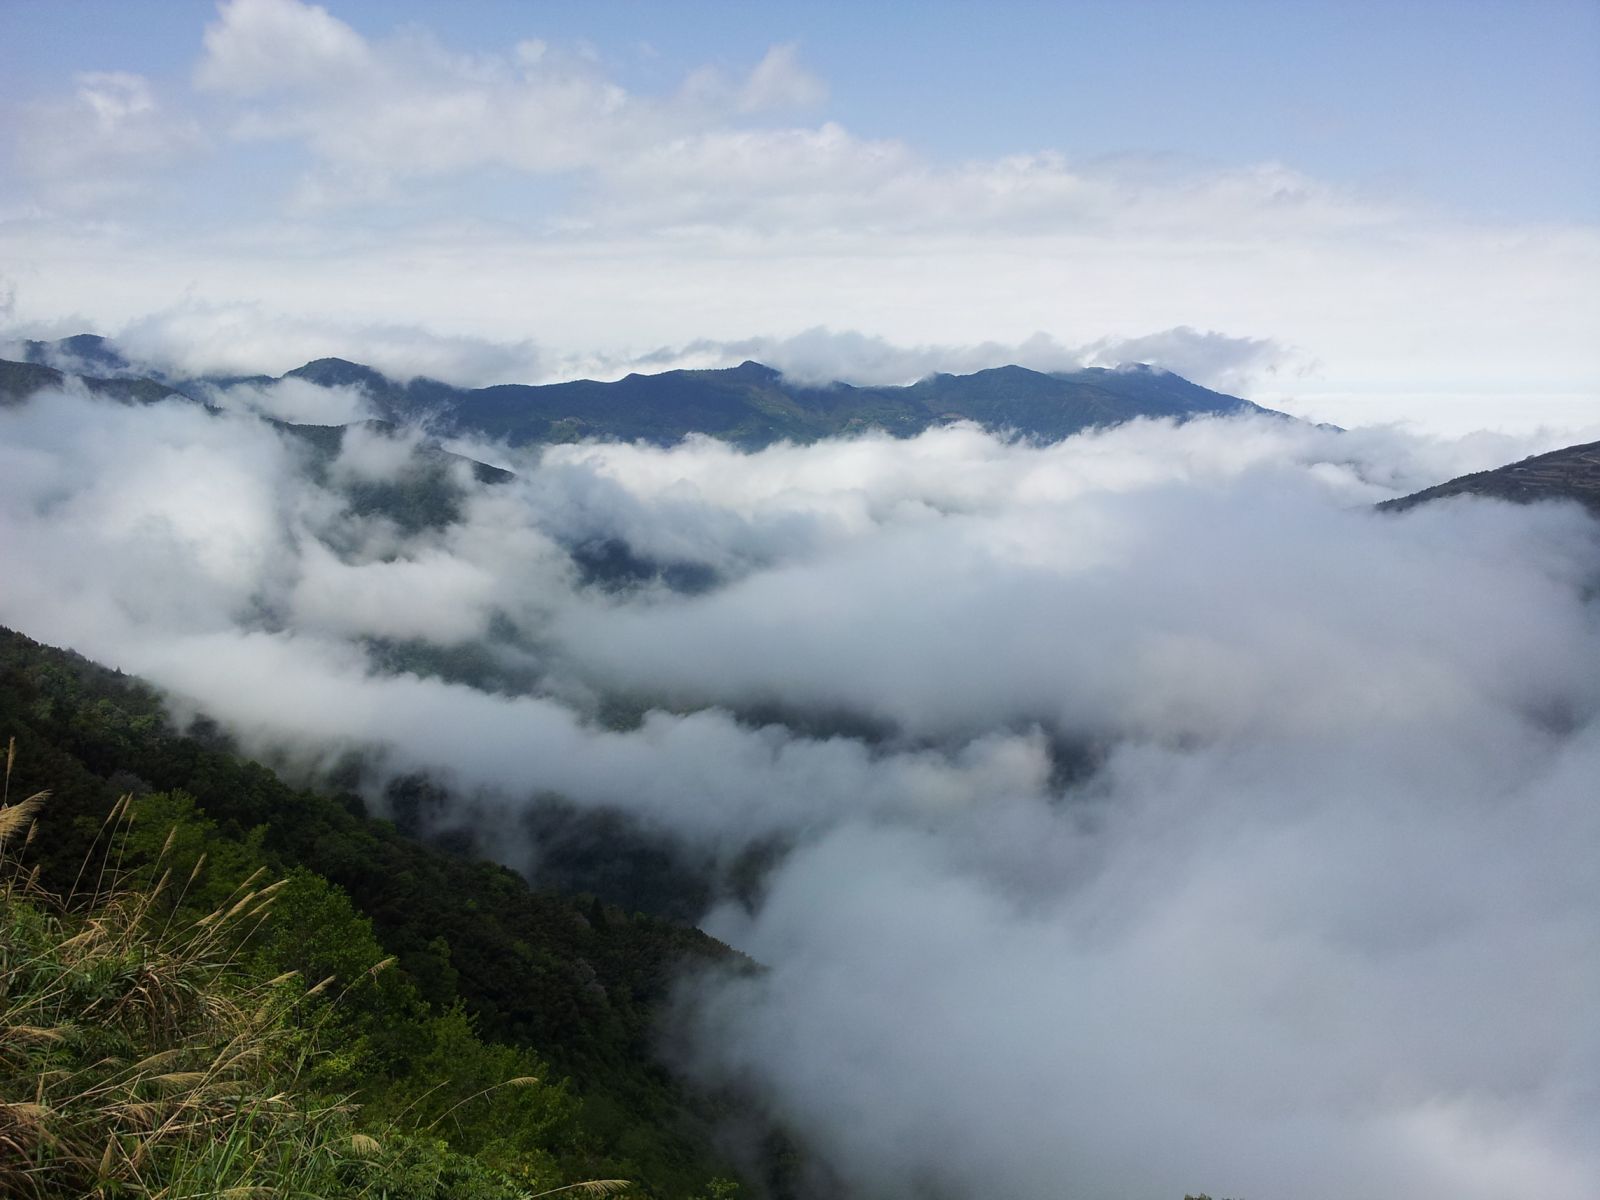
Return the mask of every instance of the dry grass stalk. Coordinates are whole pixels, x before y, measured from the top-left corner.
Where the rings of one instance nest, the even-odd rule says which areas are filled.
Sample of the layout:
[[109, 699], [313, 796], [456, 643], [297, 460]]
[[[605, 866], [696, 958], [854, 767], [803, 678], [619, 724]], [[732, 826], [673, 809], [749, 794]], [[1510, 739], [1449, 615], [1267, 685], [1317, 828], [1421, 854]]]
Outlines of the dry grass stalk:
[[[310, 1099], [300, 1081], [320, 1031], [348, 992], [394, 966], [393, 956], [364, 969], [334, 996], [335, 976], [305, 988], [294, 970], [263, 980], [240, 967], [240, 957], [287, 881], [263, 884], [259, 868], [198, 920], [179, 915], [185, 900], [202, 877], [206, 857], [200, 854], [175, 897], [172, 888], [177, 827], [168, 832], [145, 875], [133, 876], [122, 868], [134, 815], [131, 794], [120, 797], [98, 831], [65, 899], [47, 894], [5, 845], [25, 828], [33, 838], [35, 815], [49, 796], [41, 791], [0, 812], [0, 1197], [39, 1200], [68, 1195], [124, 1200], [303, 1195], [394, 1195], [380, 1181], [412, 1135], [396, 1131], [392, 1146], [350, 1128], [354, 1108], [343, 1100]], [[627, 1180], [601, 1179], [558, 1187], [537, 1195], [616, 1195], [630, 1186]], [[501, 1088], [536, 1087], [536, 1076], [519, 1076], [483, 1089], [448, 1107], [424, 1133], [467, 1104]], [[5, 797], [15, 757], [14, 739], [6, 750]], [[434, 1095], [443, 1081], [410, 1100], [405, 1112]], [[309, 1022], [299, 1010], [312, 997], [321, 997]], [[155, 884], [140, 889], [129, 881], [152, 876]]]
[[15, 804], [0, 809], [0, 845], [31, 823], [38, 810], [49, 797], [49, 791], [40, 791]]
[[601, 1179], [575, 1183], [533, 1194], [528, 1200], [537, 1200], [541, 1197], [570, 1193], [587, 1196], [607, 1196], [619, 1194], [632, 1186], [632, 1181], [621, 1179]]

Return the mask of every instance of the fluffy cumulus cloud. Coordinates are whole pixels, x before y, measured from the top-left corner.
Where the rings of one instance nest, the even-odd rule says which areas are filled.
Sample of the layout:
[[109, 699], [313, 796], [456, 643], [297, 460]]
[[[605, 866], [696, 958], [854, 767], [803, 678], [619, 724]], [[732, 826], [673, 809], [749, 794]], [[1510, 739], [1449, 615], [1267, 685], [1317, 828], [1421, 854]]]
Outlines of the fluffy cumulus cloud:
[[654, 98], [631, 94], [607, 78], [592, 57], [525, 39], [504, 54], [468, 55], [451, 50], [420, 29], [411, 28], [381, 42], [371, 42], [324, 9], [291, 0], [230, 0], [204, 35], [204, 53], [195, 71], [195, 86], [237, 103], [231, 134], [244, 140], [291, 140], [306, 145], [318, 167], [300, 186], [300, 201], [312, 204], [381, 197], [396, 181], [499, 166], [537, 174], [592, 170], [719, 119], [815, 104], [826, 89], [801, 66], [792, 47], [776, 46], [740, 80], [709, 69], [693, 72], [675, 93]]
[[[601, 373], [681, 347], [683, 360], [716, 358], [719, 346], [760, 345], [800, 378], [854, 372], [866, 382], [994, 364], [984, 347], [1033, 364], [1151, 360], [1278, 408], [1344, 424], [1405, 417], [1459, 433], [1484, 420], [1504, 428], [1566, 422], [1592, 408], [1600, 367], [1594, 346], [1600, 242], [1592, 225], [1518, 227], [1462, 221], [1378, 191], [1351, 189], [1278, 161], [1211, 164], [1145, 155], [1079, 161], [1049, 147], [955, 159], [888, 134], [854, 129], [795, 46], [779, 44], [735, 67], [693, 67], [645, 89], [595, 51], [525, 38], [469, 53], [421, 25], [366, 32], [302, 0], [228, 0], [198, 35], [194, 68], [182, 79], [103, 71], [21, 111], [13, 146], [19, 169], [0, 188], [0, 262], [5, 262], [17, 328], [137, 329], [145, 321], [212, 326], [176, 340], [183, 355], [274, 373], [320, 353], [371, 361], [386, 370], [481, 382]], [[248, 178], [248, 196], [220, 186], [144, 194], [166, 171], [193, 160], [197, 179]]]
[[374, 417], [367, 394], [357, 386], [323, 387], [293, 377], [262, 382], [250, 381], [210, 387], [203, 392], [208, 402], [227, 409], [254, 413], [292, 423], [316, 425], [340, 425]]
[[1276, 344], [1269, 339], [1231, 337], [1215, 331], [1198, 331], [1186, 325], [1133, 338], [1105, 338], [1085, 348], [1084, 358], [1088, 366], [1116, 367], [1129, 363], [1149, 363], [1224, 392], [1235, 393], [1253, 390], [1261, 375], [1288, 370], [1301, 375], [1308, 374], [1315, 366], [1291, 350]]
[[597, 205], [584, 215], [628, 226], [741, 229], [768, 235], [821, 234], [842, 238], [971, 237], [1127, 236], [1214, 240], [1247, 233], [1251, 240], [1296, 235], [1337, 241], [1404, 221], [1406, 210], [1330, 186], [1277, 162], [1236, 168], [1155, 169], [1159, 164], [1139, 160], [1077, 164], [1054, 150], [949, 164], [934, 162], [897, 139], [863, 139], [836, 122], [820, 126], [696, 131], [609, 164]]
[[465, 386], [537, 380], [549, 374], [539, 350], [530, 339], [498, 340], [467, 334], [440, 334], [415, 325], [354, 319], [332, 322], [263, 308], [255, 304], [190, 301], [134, 319], [116, 331], [116, 345], [129, 359], [178, 376], [282, 374], [317, 358], [338, 357], [364, 364], [400, 382], [422, 375]]
[[219, 7], [218, 18], [204, 31], [204, 57], [196, 68], [196, 83], [200, 88], [238, 95], [263, 95], [295, 88], [332, 89], [347, 85], [350, 77], [371, 71], [374, 59], [365, 41], [354, 30], [321, 7], [292, 0], [233, 0]]
[[148, 188], [163, 169], [200, 149], [204, 141], [199, 121], [160, 101], [150, 79], [127, 71], [78, 73], [71, 96], [30, 105], [17, 127], [17, 161], [23, 175], [37, 182], [45, 198], [75, 211], [123, 201]]
[[[1229, 394], [1248, 394], [1273, 377], [1302, 374], [1311, 368], [1304, 354], [1271, 341], [1181, 327], [1130, 338], [1107, 338], [1072, 347], [1042, 331], [1014, 342], [906, 344], [858, 331], [816, 326], [786, 337], [764, 336], [730, 340], [698, 339], [641, 352], [556, 354], [529, 339], [505, 342], [477, 336], [435, 334], [421, 327], [363, 322], [330, 323], [265, 311], [259, 306], [187, 302], [128, 323], [110, 340], [129, 365], [119, 373], [178, 377], [280, 375], [317, 358], [341, 356], [402, 382], [420, 376], [468, 387], [507, 383], [548, 383], [582, 378], [616, 380], [629, 373], [729, 368], [751, 359], [772, 366], [796, 384], [906, 385], [936, 373], [964, 374], [1012, 364], [1047, 373], [1148, 364]], [[216, 399], [292, 420], [335, 422], [364, 417], [356, 391], [340, 394], [291, 380], [256, 380], [237, 384]], [[78, 374], [106, 374], [107, 364], [76, 359], [58, 347], [45, 347], [54, 366]], [[0, 357], [23, 358], [22, 337], [0, 338]], [[70, 324], [26, 330], [39, 335], [81, 331]]]
[[754, 1086], [807, 1139], [828, 1148], [842, 1191], [885, 1196], [1003, 1192], [1161, 1197], [1194, 1193], [1344, 1197], [1586, 1195], [1596, 1166], [1587, 1138], [1597, 1042], [1581, 1014], [1595, 1002], [1594, 931], [1566, 890], [1598, 832], [1580, 782], [1597, 764], [1592, 735], [1519, 772], [1497, 771], [1493, 789], [1343, 770], [1325, 749], [1298, 766], [1333, 774], [1309, 786], [1284, 783], [1294, 751], [1232, 765], [1223, 753], [1181, 756], [1143, 750], [1111, 762], [1107, 788], [1068, 814], [993, 795], [982, 818], [936, 833], [861, 827], [838, 829], [788, 862], [753, 920], [737, 913], [715, 928], [775, 967], [769, 975], [700, 990], [693, 1019], [704, 1069]]
[[[676, 446], [455, 447], [512, 466], [515, 479], [485, 486], [413, 433], [358, 429], [324, 452], [249, 415], [172, 402], [127, 409], [66, 392], [0, 411], [0, 517], [10, 562], [0, 621], [155, 679], [180, 713], [209, 710], [256, 752], [309, 770], [361, 749], [375, 803], [389, 774], [423, 769], [472, 802], [500, 854], [526, 865], [518, 812], [542, 793], [626, 816], [718, 875], [760, 847], [767, 874], [703, 914], [706, 925], [768, 966], [763, 975], [685, 980], [672, 1047], [682, 1069], [741, 1090], [804, 1145], [816, 1195], [1184, 1194], [1585, 1198], [1600, 1166], [1591, 1139], [1600, 1080], [1597, 818], [1600, 526], [1577, 509], [1462, 501], [1385, 516], [1373, 501], [1547, 447], [1500, 435], [1448, 440], [1248, 419], [1127, 425], [1044, 447], [1007, 443], [966, 427], [743, 453], [703, 439]], [[487, 684], [391, 655], [394, 647], [470, 648], [515, 673]], [[430, 522], [372, 501], [421, 481], [456, 497]]]
[[1044, 372], [1074, 371], [1087, 366], [1115, 368], [1136, 363], [1159, 367], [1218, 390], [1243, 393], [1265, 375], [1284, 369], [1306, 370], [1304, 357], [1267, 339], [1234, 337], [1219, 332], [1180, 327], [1134, 338], [1100, 339], [1085, 346], [1069, 347], [1043, 331], [1016, 342], [905, 345], [862, 332], [817, 326], [788, 337], [756, 337], [730, 341], [699, 340], [620, 359], [580, 359], [592, 375], [613, 376], [627, 370], [727, 367], [751, 358], [780, 370], [791, 380], [808, 384], [905, 385], [935, 373], [964, 374], [1010, 364]]

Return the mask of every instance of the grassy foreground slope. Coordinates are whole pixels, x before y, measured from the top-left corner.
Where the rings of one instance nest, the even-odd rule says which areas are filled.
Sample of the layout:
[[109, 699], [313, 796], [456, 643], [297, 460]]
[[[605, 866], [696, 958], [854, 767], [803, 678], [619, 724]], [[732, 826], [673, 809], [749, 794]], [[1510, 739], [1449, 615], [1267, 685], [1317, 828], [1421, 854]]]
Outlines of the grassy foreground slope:
[[[191, 857], [196, 824], [162, 822], [161, 797], [119, 800], [65, 897], [52, 893], [32, 868], [56, 825], [43, 792], [0, 808], [0, 1194], [33, 1200], [87, 1196], [185, 1200], [203, 1197], [298, 1196], [330, 1200], [405, 1196], [414, 1200], [509, 1200], [563, 1191], [613, 1195], [627, 1189], [622, 1180], [559, 1182], [573, 1143], [571, 1101], [562, 1087], [510, 1069], [539, 1065], [532, 1057], [484, 1046], [456, 1012], [431, 1021], [392, 977], [367, 928], [315, 878], [298, 875], [267, 885], [261, 868], [237, 878], [237, 854]], [[300, 939], [336, 932], [349, 975], [311, 982], [303, 969], [322, 957]], [[381, 1058], [374, 1034], [409, 1040], [415, 1064], [408, 1072]], [[386, 1007], [389, 1024], [380, 1030], [373, 1019]], [[163, 839], [152, 856], [150, 833]]]
[[[727, 960], [733, 952], [697, 931], [580, 899], [536, 892], [511, 871], [422, 847], [364, 813], [358, 798], [291, 788], [264, 767], [233, 755], [220, 737], [186, 737], [170, 727], [156, 693], [135, 680], [0, 629], [0, 735], [17, 739], [13, 797], [49, 788], [49, 834], [30, 847], [44, 891], [68, 893], [119, 794], [132, 793], [132, 827], [122, 841], [126, 869], [169, 869], [182, 879], [204, 855], [206, 866], [185, 904], [209, 912], [255, 871], [285, 881], [272, 920], [247, 946], [259, 970], [251, 987], [291, 969], [308, 982], [332, 975], [347, 994], [333, 1023], [339, 1036], [315, 1083], [326, 1094], [349, 1094], [367, 1121], [424, 1131], [458, 1100], [513, 1077], [537, 1077], [542, 1085], [503, 1090], [449, 1114], [450, 1152], [472, 1156], [531, 1188], [593, 1178], [631, 1178], [638, 1194], [675, 1198], [701, 1194], [726, 1168], [709, 1149], [708, 1114], [653, 1061], [654, 1022], [675, 973], [686, 963]], [[390, 955], [397, 963], [359, 987], [350, 987]], [[464, 1190], [413, 1194], [495, 1195]]]

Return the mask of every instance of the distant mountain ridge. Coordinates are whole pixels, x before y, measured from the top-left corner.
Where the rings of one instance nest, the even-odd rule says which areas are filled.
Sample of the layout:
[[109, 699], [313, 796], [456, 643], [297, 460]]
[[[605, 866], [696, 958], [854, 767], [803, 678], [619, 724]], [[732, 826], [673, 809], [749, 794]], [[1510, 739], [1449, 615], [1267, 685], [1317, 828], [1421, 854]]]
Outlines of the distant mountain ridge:
[[1461, 476], [1407, 496], [1383, 502], [1376, 507], [1385, 511], [1403, 511], [1428, 502], [1463, 495], [1490, 497], [1518, 503], [1557, 500], [1575, 501], [1600, 518], [1600, 441], [1563, 448], [1493, 469]]
[[750, 360], [734, 368], [632, 374], [613, 382], [586, 380], [540, 385], [509, 384], [463, 390], [422, 377], [400, 385], [363, 365], [323, 358], [286, 374], [324, 385], [362, 386], [385, 418], [398, 421], [426, 420], [443, 434], [481, 434], [519, 444], [599, 438], [672, 444], [695, 432], [751, 449], [782, 440], [802, 442], [878, 429], [903, 438], [943, 423], [969, 419], [988, 429], [1052, 441], [1140, 417], [1191, 418], [1210, 415], [1272, 412], [1241, 399], [1212, 391], [1166, 372], [1144, 367], [1120, 370], [1093, 368], [1067, 374], [1047, 374], [1012, 365], [961, 376], [939, 374], [906, 386], [807, 385], [790, 382], [778, 370]]
[[129, 403], [151, 403], [174, 396], [186, 396], [165, 372], [138, 370], [110, 340], [94, 334], [81, 334], [53, 341], [23, 341], [21, 361], [0, 360], [0, 404], [17, 402], [43, 387], [63, 385], [69, 376], [77, 380], [87, 391]]
[[15, 401], [76, 371], [88, 387], [142, 402], [177, 394], [203, 402], [217, 389], [244, 383], [267, 385], [283, 379], [362, 388], [379, 418], [399, 424], [425, 424], [438, 436], [477, 435], [522, 444], [600, 439], [673, 444], [692, 434], [705, 434], [751, 450], [783, 440], [802, 442], [878, 429], [902, 438], [951, 421], [972, 421], [988, 429], [1049, 442], [1140, 417], [1184, 420], [1211, 415], [1280, 414], [1148, 366], [1047, 373], [1006, 365], [966, 375], [937, 374], [905, 386], [808, 385], [791, 381], [773, 368], [749, 360], [734, 368], [633, 374], [612, 382], [584, 380], [542, 385], [510, 384], [466, 389], [421, 376], [401, 383], [366, 365], [337, 358], [316, 359], [281, 376], [170, 378], [160, 373], [133, 378], [129, 362], [112, 343], [90, 334], [54, 341], [25, 343], [25, 362], [0, 365], [0, 400]]

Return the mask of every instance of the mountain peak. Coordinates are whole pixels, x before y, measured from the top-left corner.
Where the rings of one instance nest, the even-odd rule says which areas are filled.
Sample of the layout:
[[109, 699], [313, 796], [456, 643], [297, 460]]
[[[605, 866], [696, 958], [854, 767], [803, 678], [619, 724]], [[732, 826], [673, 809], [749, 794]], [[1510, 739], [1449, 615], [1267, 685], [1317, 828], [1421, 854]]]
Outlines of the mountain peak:
[[[599, 438], [672, 444], [694, 433], [720, 438], [744, 447], [761, 447], [780, 440], [802, 443], [876, 428], [901, 438], [953, 421], [967, 421], [995, 431], [1049, 442], [1138, 417], [1183, 420], [1204, 416], [1268, 411], [1145, 365], [1126, 370], [1089, 369], [1066, 373], [1045, 373], [1012, 363], [961, 375], [939, 373], [909, 385], [820, 385], [785, 376], [781, 370], [751, 359], [729, 368], [667, 370], [655, 375], [632, 374], [617, 382], [582, 381], [545, 385], [508, 384], [467, 389], [421, 378], [399, 380], [369, 366], [338, 357], [322, 357], [308, 362], [282, 376], [326, 387], [358, 387], [365, 391], [375, 415], [399, 423], [423, 421], [438, 432], [502, 438], [513, 444]], [[47, 385], [56, 375], [15, 363], [5, 381], [7, 397], [19, 399]], [[171, 395], [172, 388], [154, 378], [105, 380], [102, 387], [141, 401]], [[92, 335], [44, 345], [62, 356], [115, 353], [114, 345]]]
[[324, 386], [336, 386], [358, 384], [383, 386], [390, 382], [387, 377], [373, 368], [337, 357], [327, 357], [314, 360], [286, 373], [285, 377], [295, 377]]
[[1574, 501], [1600, 516], [1600, 441], [1565, 447], [1497, 468], [1461, 476], [1410, 495], [1382, 502], [1376, 507], [1385, 511], [1403, 511], [1428, 502], [1461, 495], [1478, 496], [1518, 503], [1560, 500]]
[[124, 370], [130, 367], [130, 362], [110, 340], [92, 333], [82, 333], [53, 341], [28, 341], [25, 345], [25, 361], [42, 364], [77, 374], [94, 374]]
[[[972, 374], [993, 379], [998, 379], [1032, 377], [1040, 376], [1041, 372], [1016, 364], [1006, 364], [998, 366], [982, 369]], [[963, 378], [958, 375], [951, 378]]]

